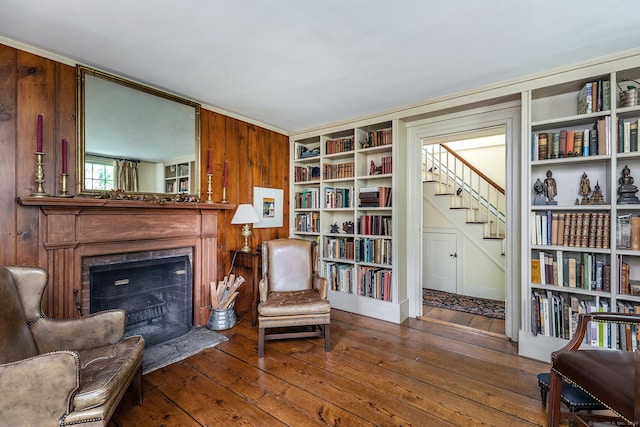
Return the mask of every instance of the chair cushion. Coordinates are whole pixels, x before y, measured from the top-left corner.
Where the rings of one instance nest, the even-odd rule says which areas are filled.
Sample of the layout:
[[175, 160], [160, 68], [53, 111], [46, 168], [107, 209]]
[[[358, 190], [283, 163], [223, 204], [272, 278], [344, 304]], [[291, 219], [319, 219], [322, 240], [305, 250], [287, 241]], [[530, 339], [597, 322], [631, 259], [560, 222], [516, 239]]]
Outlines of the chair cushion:
[[270, 292], [266, 302], [259, 303], [258, 310], [260, 315], [269, 317], [278, 316], [288, 316], [316, 314], [322, 314], [329, 313], [331, 309], [330, 303], [326, 300], [319, 297], [317, 290], [313, 289], [305, 289], [305, 290], [282, 292]]
[[135, 364], [142, 360], [142, 355], [144, 347], [144, 342], [140, 336], [132, 336], [112, 345], [78, 352], [81, 366], [80, 379], [80, 386], [73, 400], [73, 407], [76, 412], [96, 407], [106, 402], [108, 398], [117, 393], [123, 387], [123, 383], [128, 379], [132, 371], [136, 369]]
[[20, 298], [12, 275], [10, 271], [4, 267], [0, 267], [0, 347], [2, 350], [0, 353], [0, 364], [9, 363], [36, 356], [38, 353], [36, 346], [25, 317]]
[[634, 367], [633, 352], [610, 350], [576, 350], [556, 353], [552, 369], [568, 379], [575, 385], [581, 388], [628, 420], [634, 420]]

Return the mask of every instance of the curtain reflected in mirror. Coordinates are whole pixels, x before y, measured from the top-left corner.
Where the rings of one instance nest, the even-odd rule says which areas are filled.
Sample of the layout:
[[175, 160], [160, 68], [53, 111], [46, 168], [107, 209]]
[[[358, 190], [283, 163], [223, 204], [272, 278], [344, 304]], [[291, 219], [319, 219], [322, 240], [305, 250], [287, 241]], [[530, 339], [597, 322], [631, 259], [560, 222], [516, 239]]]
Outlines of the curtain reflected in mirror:
[[[134, 193], [197, 193], [199, 189], [200, 104], [130, 81], [82, 66], [77, 66], [78, 92], [78, 193], [91, 193], [116, 190]], [[187, 165], [178, 176], [167, 171], [175, 170], [176, 165]]]

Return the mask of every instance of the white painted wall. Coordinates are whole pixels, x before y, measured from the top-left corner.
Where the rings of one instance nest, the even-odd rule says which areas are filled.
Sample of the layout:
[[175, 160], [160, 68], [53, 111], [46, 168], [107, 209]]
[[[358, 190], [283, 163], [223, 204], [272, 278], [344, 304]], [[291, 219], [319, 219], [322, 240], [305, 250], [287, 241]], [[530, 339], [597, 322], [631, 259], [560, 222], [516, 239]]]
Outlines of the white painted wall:
[[490, 146], [486, 147], [455, 150], [459, 155], [479, 170], [497, 184], [504, 189], [505, 188], [506, 166], [506, 151], [504, 143], [503, 145]]

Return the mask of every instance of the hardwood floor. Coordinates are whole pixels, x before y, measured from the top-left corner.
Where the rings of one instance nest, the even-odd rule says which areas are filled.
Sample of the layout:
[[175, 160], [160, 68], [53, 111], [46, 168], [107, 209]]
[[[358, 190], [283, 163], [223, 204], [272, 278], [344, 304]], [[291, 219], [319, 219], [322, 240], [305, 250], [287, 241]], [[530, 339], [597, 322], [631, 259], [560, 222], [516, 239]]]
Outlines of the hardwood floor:
[[505, 323], [504, 319], [499, 319], [442, 308], [423, 305], [423, 315], [418, 319], [451, 325], [457, 325], [464, 329], [470, 329], [483, 332], [489, 335], [504, 336], [505, 332]]
[[550, 369], [547, 364], [517, 356], [516, 344], [505, 339], [439, 323], [409, 319], [399, 325], [335, 310], [332, 310], [332, 352], [324, 353], [322, 338], [267, 342], [264, 359], [257, 358], [257, 331], [245, 319], [232, 329], [222, 332], [229, 340], [189, 358], [143, 376], [144, 400], [142, 406], [132, 406], [130, 393], [126, 395], [111, 420], [109, 426], [220, 426], [225, 425], [264, 426], [304, 426], [321, 425], [344, 426], [537, 426], [545, 424], [546, 413], [541, 403], [536, 374]]

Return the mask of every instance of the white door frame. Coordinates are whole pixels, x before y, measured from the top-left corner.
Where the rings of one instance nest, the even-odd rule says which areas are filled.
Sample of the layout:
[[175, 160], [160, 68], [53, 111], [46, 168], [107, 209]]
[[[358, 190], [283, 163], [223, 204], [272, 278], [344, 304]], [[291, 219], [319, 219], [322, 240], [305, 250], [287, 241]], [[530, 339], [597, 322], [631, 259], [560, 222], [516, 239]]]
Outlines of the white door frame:
[[[407, 193], [407, 208], [404, 213], [407, 226], [407, 235], [422, 235], [422, 143], [423, 139], [501, 126], [505, 126], [506, 156], [506, 208], [507, 206], [505, 272], [506, 276], [505, 303], [506, 307], [505, 326], [505, 335], [517, 341], [520, 324], [520, 310], [521, 293], [520, 284], [521, 266], [520, 229], [521, 207], [519, 190], [521, 186], [520, 159], [521, 147], [521, 104], [518, 100], [509, 102], [412, 121], [406, 121], [407, 137], [406, 157], [403, 162], [407, 167], [406, 185]], [[406, 239], [406, 259], [407, 294], [409, 298], [409, 317], [421, 316], [422, 306], [422, 239]]]

